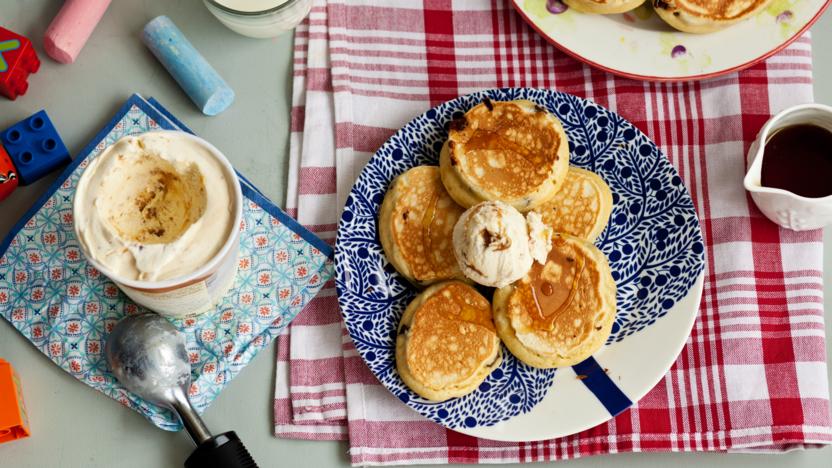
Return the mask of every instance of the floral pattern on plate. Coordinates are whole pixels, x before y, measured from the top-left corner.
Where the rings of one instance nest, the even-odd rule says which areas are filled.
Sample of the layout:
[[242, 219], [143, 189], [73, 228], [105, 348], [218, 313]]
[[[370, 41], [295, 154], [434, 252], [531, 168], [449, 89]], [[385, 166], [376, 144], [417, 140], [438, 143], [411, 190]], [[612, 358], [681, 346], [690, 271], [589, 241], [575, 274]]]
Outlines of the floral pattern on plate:
[[377, 378], [403, 402], [426, 417], [450, 428], [469, 428], [492, 425], [527, 412], [544, 398], [552, 385], [555, 369], [542, 370], [526, 366], [503, 348], [503, 363], [472, 394], [437, 404], [419, 397], [404, 384], [395, 368], [396, 329], [405, 307], [418, 292], [388, 264], [377, 236], [377, 215], [389, 183], [398, 175], [417, 165], [437, 165], [439, 152], [446, 139], [448, 123], [481, 102], [485, 96], [495, 101], [528, 99], [560, 118], [569, 139], [571, 164], [596, 172], [610, 185], [615, 203], [608, 225], [595, 244], [607, 255], [617, 287], [618, 314], [608, 344], [621, 341], [656, 322], [685, 297], [704, 268], [704, 245], [692, 200], [675, 169], [654, 143], [622, 117], [590, 101], [549, 90], [520, 88], [489, 90], [457, 98], [427, 111], [397, 132], [376, 153], [359, 176], [346, 203], [339, 226], [336, 248], [336, 280], [342, 313], [349, 332], [358, 351]]

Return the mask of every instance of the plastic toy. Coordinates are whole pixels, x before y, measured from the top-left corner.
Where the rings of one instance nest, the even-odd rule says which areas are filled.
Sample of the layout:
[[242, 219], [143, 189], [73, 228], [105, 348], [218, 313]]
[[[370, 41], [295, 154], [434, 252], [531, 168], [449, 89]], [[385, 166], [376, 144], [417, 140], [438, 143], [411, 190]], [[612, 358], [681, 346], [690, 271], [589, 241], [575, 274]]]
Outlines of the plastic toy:
[[69, 153], [45, 111], [41, 111], [19, 122], [0, 133], [0, 140], [4, 146], [17, 170], [17, 176], [21, 186], [30, 184], [58, 167], [71, 161]]
[[226, 109], [233, 101], [235, 96], [233, 91], [217, 72], [193, 46], [171, 20], [165, 16], [159, 16], [150, 21], [145, 27], [143, 33], [143, 42], [163, 65], [179, 84], [190, 98], [200, 109], [205, 115], [215, 115]]
[[22, 396], [20, 382], [14, 370], [8, 362], [0, 358], [0, 443], [7, 442], [27, 437], [30, 435], [28, 419]]
[[0, 93], [13, 101], [19, 96], [24, 95], [28, 88], [28, 76], [37, 72], [40, 66], [40, 62], [29, 40], [25, 37], [4, 28], [0, 27]]
[[17, 187], [19, 182], [16, 172], [17, 172], [10, 158], [1, 145], [0, 147], [0, 201], [1, 201], [8, 197]]
[[48, 56], [61, 63], [68, 64], [74, 62], [111, 2], [111, 0], [66, 0], [59, 12], [47, 28], [44, 39], [44, 47]]

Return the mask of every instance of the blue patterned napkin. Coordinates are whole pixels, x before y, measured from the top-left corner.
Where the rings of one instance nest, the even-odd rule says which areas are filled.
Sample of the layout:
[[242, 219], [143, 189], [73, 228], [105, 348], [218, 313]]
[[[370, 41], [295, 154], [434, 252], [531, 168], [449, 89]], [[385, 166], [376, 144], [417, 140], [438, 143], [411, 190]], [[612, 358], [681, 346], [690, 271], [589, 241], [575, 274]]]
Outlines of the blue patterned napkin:
[[[125, 390], [110, 373], [103, 354], [104, 343], [110, 330], [125, 315], [144, 311], [120, 292], [115, 285], [85, 261], [73, 231], [72, 202], [75, 187], [84, 167], [107, 146], [123, 136], [159, 129], [188, 129], [155, 101], [134, 94], [112, 120], [80, 154], [47, 192], [18, 223], [0, 245], [0, 314], [55, 363], [79, 380], [142, 414], [163, 430], [180, 430], [182, 425], [173, 413], [148, 403]], [[245, 199], [240, 244], [239, 271], [235, 284], [215, 312], [172, 321], [186, 336], [192, 371], [191, 402], [201, 413], [241, 369], [285, 327], [333, 274], [332, 248], [290, 218], [241, 176], [242, 190]]]

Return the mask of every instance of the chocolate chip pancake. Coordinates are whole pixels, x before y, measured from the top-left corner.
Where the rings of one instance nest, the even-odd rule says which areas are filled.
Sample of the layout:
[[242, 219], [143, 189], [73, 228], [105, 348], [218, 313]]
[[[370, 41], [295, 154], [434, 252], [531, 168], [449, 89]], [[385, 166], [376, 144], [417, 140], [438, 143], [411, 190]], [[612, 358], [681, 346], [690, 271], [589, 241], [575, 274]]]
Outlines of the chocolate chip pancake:
[[663, 20], [673, 27], [681, 31], [695, 33], [706, 33], [715, 31], [749, 18], [759, 13], [770, 4], [772, 0], [652, 0], [654, 9]]
[[487, 100], [471, 109], [462, 117], [451, 122], [448, 140], [440, 153], [440, 165], [442, 181], [450, 194], [460, 205], [467, 208], [484, 201], [502, 201], [523, 212], [528, 211], [551, 199], [559, 189], [567, 173], [569, 156], [567, 137], [558, 119], [536, 104], [524, 100], [501, 102]]
[[380, 240], [387, 258], [399, 273], [415, 284], [425, 286], [438, 281], [464, 277], [460, 271], [454, 255], [452, 237], [453, 228], [464, 209], [455, 203], [441, 183], [438, 166], [421, 166], [409, 170], [396, 178], [386, 194], [381, 207], [378, 227]]
[[431, 286], [414, 299], [407, 307], [400, 321], [396, 343], [396, 361], [397, 369], [404, 382], [415, 392], [428, 400], [441, 401], [465, 395], [475, 390], [501, 362], [501, 350], [500, 341], [495, 330], [490, 303], [472, 287], [459, 281], [448, 281]]
[[541, 215], [543, 222], [555, 232], [569, 234], [589, 241], [594, 242], [606, 226], [613, 207], [613, 202], [611, 190], [601, 177], [590, 171], [570, 166], [565, 181], [555, 197], [533, 210]]
[[646, 0], [563, 0], [565, 4], [572, 8], [583, 13], [600, 14], [613, 14], [626, 12], [636, 8], [642, 4]]
[[545, 265], [535, 264], [529, 274], [519, 281], [496, 291], [494, 297], [494, 315], [498, 333], [503, 342], [518, 359], [534, 367], [551, 368], [574, 365], [586, 359], [602, 346], [610, 334], [616, 311], [616, 288], [606, 257], [591, 243], [569, 235], [555, 234], [552, 247]]

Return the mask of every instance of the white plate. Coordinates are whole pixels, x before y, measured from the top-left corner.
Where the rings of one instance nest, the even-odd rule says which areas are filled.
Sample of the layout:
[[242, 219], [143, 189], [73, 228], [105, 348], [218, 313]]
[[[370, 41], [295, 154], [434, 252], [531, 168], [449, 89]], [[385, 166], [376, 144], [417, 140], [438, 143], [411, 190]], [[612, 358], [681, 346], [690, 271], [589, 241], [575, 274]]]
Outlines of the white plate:
[[830, 4], [830, 0], [776, 0], [756, 17], [710, 34], [693, 34], [676, 31], [661, 20], [652, 9], [651, 0], [631, 12], [615, 15], [598, 15], [586, 14], [570, 9], [558, 14], [551, 14], [546, 3], [554, 0], [512, 0], [515, 7], [529, 24], [550, 42], [571, 56], [588, 64], [612, 73], [636, 79], [678, 81], [704, 79], [744, 69], [773, 55], [796, 39], [816, 21]]
[[[704, 244], [692, 200], [676, 170], [653, 142], [620, 116], [587, 100], [550, 90], [521, 88], [488, 90], [461, 97], [435, 107], [406, 125], [388, 140], [368, 162], [350, 193], [339, 225], [336, 246], [336, 280], [341, 310], [347, 329], [360, 356], [383, 385], [407, 405], [424, 416], [451, 429], [489, 439], [519, 441], [539, 440], [572, 434], [611, 419], [646, 394], [670, 368], [685, 343], [697, 314], [703, 284]], [[447, 125], [487, 97], [493, 101], [528, 99], [560, 118], [569, 139], [570, 164], [594, 171], [611, 185], [614, 205], [609, 224], [595, 243], [609, 258], [612, 276], [617, 282], [617, 314], [610, 338], [598, 353], [572, 368], [536, 369], [521, 363], [504, 347], [502, 362], [475, 391], [465, 396], [438, 403], [424, 400], [407, 387], [397, 373], [395, 363], [396, 330], [403, 310], [418, 291], [404, 279], [387, 262], [377, 236], [378, 211], [390, 181], [415, 165], [437, 164], [439, 151], [447, 137]]]

